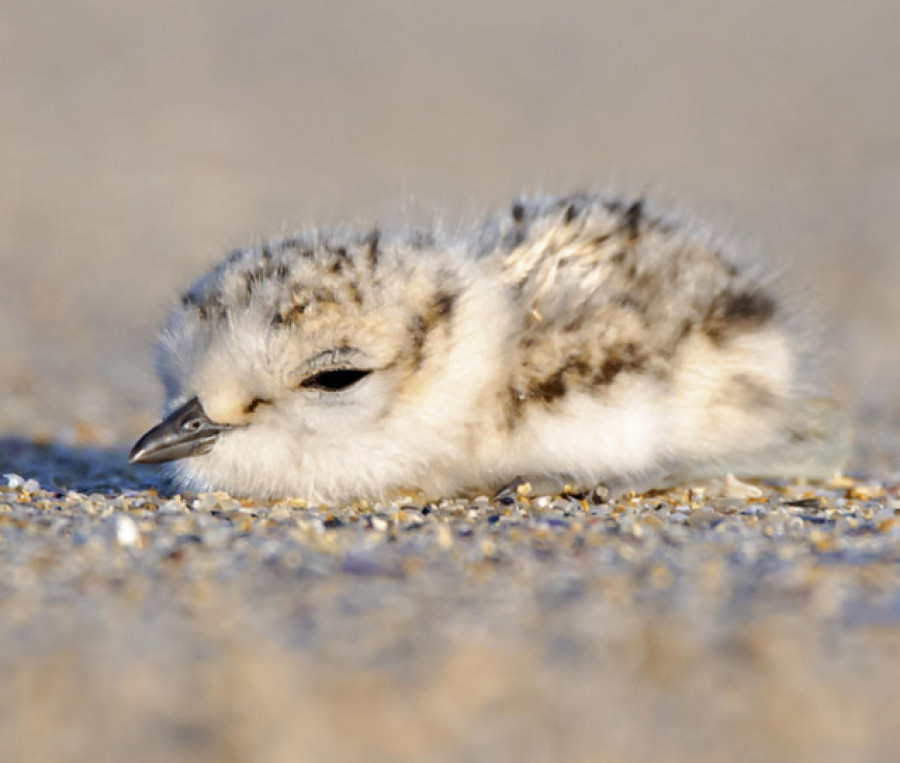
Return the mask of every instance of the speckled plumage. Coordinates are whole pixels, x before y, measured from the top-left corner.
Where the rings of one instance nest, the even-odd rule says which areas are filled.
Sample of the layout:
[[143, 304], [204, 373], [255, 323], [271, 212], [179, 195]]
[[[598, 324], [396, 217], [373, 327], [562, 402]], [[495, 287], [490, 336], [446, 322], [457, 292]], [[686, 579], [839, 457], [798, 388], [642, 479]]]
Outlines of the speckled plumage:
[[175, 476], [184, 486], [271, 497], [290, 495], [334, 503], [415, 490], [434, 495], [493, 490], [520, 477], [550, 486], [663, 481], [677, 475], [723, 472], [820, 475], [841, 465], [830, 413], [804, 399], [803, 368], [808, 347], [781, 299], [721, 243], [696, 226], [649, 212], [643, 202], [587, 194], [516, 201], [509, 211], [468, 234], [445, 236], [425, 231], [314, 232], [234, 253], [185, 293], [162, 334], [158, 365], [171, 411], [195, 396], [210, 420], [227, 427], [203, 453], [176, 461]]

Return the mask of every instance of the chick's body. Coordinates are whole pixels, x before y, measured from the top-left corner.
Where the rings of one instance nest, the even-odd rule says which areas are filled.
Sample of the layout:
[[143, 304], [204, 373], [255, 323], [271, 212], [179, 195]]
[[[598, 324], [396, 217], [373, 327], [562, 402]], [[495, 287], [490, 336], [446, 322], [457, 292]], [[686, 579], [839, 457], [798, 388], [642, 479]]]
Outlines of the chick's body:
[[[584, 486], [615, 480], [655, 480], [677, 473], [819, 471], [835, 466], [795, 455], [804, 443], [825, 437], [801, 412], [803, 343], [782, 303], [712, 239], [693, 227], [647, 213], [640, 202], [581, 195], [519, 202], [471, 235], [444, 238], [428, 233], [314, 233], [235, 253], [194, 285], [171, 316], [161, 338], [158, 363], [170, 411], [199, 411], [209, 436], [176, 454], [175, 475], [184, 486], [265, 497], [298, 496], [329, 502], [380, 498], [405, 489], [434, 496], [495, 489], [518, 478]], [[163, 436], [154, 429], [135, 447], [135, 460], [168, 460], [148, 457]], [[164, 434], [174, 437], [172, 416]]]

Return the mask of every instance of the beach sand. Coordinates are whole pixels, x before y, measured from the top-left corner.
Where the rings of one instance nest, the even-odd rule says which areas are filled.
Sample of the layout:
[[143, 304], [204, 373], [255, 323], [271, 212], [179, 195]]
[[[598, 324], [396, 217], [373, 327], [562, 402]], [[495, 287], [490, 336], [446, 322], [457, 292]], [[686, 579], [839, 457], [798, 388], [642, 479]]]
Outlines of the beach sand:
[[[900, 703], [900, 442], [900, 351], [900, 213], [900, 6], [893, 2], [628, 3], [344, 3], [234, 2], [139, 5], [0, 1], [0, 411], [0, 502], [0, 744], [6, 760], [291, 760], [877, 761], [896, 757]], [[845, 479], [822, 484], [761, 484], [758, 497], [717, 484], [610, 500], [601, 493], [543, 498], [527, 494], [442, 502], [330, 507], [242, 502], [225, 495], [175, 496], [155, 469], [127, 466], [127, 447], [158, 416], [162, 393], [153, 372], [153, 337], [181, 288], [230, 249], [302, 227], [345, 221], [403, 223], [440, 215], [449, 227], [479, 218], [524, 191], [566, 192], [588, 187], [620, 188], [705, 219], [733, 235], [795, 289], [798, 303], [822, 323], [823, 387], [854, 419], [858, 441]]]

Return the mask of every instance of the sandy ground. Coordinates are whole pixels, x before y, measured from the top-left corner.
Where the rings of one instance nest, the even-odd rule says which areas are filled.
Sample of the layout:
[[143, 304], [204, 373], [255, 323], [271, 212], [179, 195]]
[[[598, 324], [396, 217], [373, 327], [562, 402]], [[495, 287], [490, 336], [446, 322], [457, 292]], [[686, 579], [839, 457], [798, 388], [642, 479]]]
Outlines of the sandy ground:
[[[398, 2], [121, 3], [0, 2], [0, 470], [38, 479], [44, 491], [12, 481], [0, 498], [0, 742], [19, 760], [209, 759], [652, 760], [888, 760], [896, 748], [900, 591], [896, 574], [900, 385], [900, 213], [900, 5], [891, 0], [632, 3]], [[155, 472], [124, 467], [123, 449], [157, 414], [162, 397], [151, 369], [153, 336], [180, 288], [228, 249], [309, 224], [444, 217], [450, 225], [499, 207], [524, 190], [567, 191], [594, 185], [621, 187], [715, 221], [784, 274], [825, 327], [833, 394], [854, 416], [858, 438], [851, 486], [773, 486], [763, 499], [724, 506], [707, 497], [577, 507], [479, 505], [409, 510], [426, 531], [408, 529], [400, 507], [369, 507], [355, 520], [316, 508], [218, 507], [195, 497], [162, 510], [171, 497]]]

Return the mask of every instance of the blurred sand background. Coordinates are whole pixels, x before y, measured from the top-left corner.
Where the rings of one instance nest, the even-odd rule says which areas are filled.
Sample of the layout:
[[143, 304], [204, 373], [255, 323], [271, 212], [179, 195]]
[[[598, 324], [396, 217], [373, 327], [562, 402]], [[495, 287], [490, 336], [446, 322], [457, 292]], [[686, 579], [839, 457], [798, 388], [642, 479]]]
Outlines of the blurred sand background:
[[[0, 263], [0, 427], [3, 431], [105, 443], [125, 442], [157, 414], [162, 397], [152, 371], [152, 341], [178, 291], [228, 250], [294, 228], [349, 220], [401, 222], [441, 213], [451, 221], [483, 215], [524, 190], [564, 192], [600, 183], [646, 193], [664, 204], [694, 211], [747, 240], [805, 290], [807, 302], [830, 323], [837, 395], [861, 418], [883, 419], [897, 408], [900, 253], [900, 6], [894, 0], [714, 2], [361, 2], [159, 2], [150, 4], [3, 0], [0, 4]], [[864, 424], [863, 448], [874, 440]]]
[[[793, 0], [659, 2], [314, 2], [281, 0], [130, 3], [0, 0], [0, 469], [37, 477], [57, 493], [0, 485], [0, 757], [12, 760], [690, 760], [889, 761], [897, 750], [900, 595], [900, 351], [900, 2]], [[153, 470], [126, 470], [123, 447], [157, 416], [162, 397], [151, 367], [154, 336], [180, 289], [228, 250], [290, 229], [349, 220], [403, 222], [441, 214], [452, 224], [500, 207], [522, 191], [566, 192], [594, 185], [619, 187], [698, 214], [739, 237], [797, 284], [805, 302], [826, 324], [835, 396], [852, 410], [860, 438], [853, 468], [877, 485], [769, 495], [767, 504], [641, 503], [541, 510], [497, 505], [347, 516], [201, 500], [176, 505], [149, 493], [118, 495], [122, 487], [159, 487]], [[18, 435], [58, 443], [36, 450]]]

